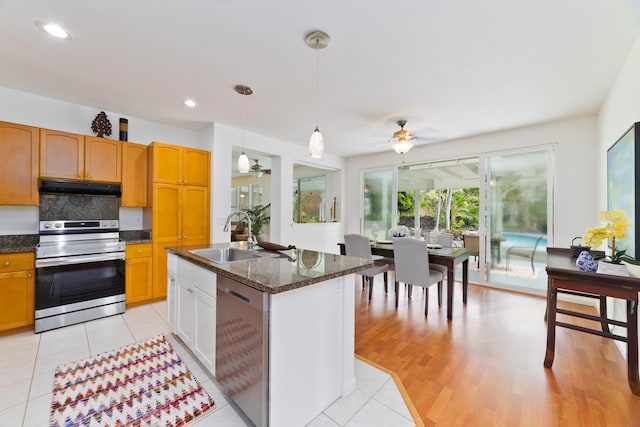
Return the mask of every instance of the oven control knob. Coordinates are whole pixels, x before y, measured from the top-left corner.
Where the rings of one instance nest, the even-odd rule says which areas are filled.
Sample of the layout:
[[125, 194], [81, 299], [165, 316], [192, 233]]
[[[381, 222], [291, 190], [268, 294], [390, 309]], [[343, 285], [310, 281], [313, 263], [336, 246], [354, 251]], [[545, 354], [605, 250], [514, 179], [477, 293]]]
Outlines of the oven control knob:
[[55, 223], [55, 228], [62, 228], [62, 223]]
[[113, 220], [110, 224], [111, 227], [115, 227], [116, 226], [116, 222], [114, 221]]
[[49, 223], [44, 223], [43, 226], [46, 230], [47, 229], [51, 228], [51, 224]]

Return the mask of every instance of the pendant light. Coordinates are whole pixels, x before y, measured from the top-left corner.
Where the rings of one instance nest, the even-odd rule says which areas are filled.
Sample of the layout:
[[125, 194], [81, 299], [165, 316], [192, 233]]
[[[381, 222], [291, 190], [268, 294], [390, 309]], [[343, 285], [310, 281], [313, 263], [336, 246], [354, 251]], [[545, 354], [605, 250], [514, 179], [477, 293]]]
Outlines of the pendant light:
[[324, 151], [324, 140], [318, 126], [319, 94], [319, 50], [327, 47], [330, 41], [329, 35], [321, 31], [315, 31], [306, 35], [305, 41], [308, 46], [316, 50], [316, 126], [310, 138], [309, 145], [310, 157], [315, 158], [321, 158]]
[[[246, 109], [243, 104], [243, 112], [242, 135], [242, 152], [238, 159], [238, 169], [239, 173], [248, 173], [250, 169], [249, 161], [248, 157], [245, 153], [244, 148], [245, 130], [246, 114]], [[251, 95], [253, 92], [251, 88], [247, 86], [241, 85], [237, 85], [233, 88], [237, 93], [246, 96]]]

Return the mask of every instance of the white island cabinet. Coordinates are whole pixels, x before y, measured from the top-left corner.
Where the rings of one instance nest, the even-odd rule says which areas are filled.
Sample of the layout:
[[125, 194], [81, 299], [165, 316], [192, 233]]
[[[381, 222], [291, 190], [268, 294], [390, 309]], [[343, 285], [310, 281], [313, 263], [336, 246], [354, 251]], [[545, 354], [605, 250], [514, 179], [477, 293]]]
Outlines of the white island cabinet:
[[296, 249], [277, 254], [255, 255], [253, 259], [222, 262], [210, 260], [219, 246], [212, 245], [210, 249], [191, 247], [168, 248], [168, 317], [174, 320], [174, 331], [190, 348], [211, 374], [216, 375], [216, 351], [219, 358], [217, 379], [223, 390], [257, 427], [303, 426], [308, 424], [336, 400], [352, 393], [356, 389], [354, 344], [355, 330], [354, 288], [356, 280], [353, 274], [371, 266], [370, 260]]
[[[216, 294], [216, 283], [217, 275], [213, 272], [195, 265], [172, 254], [168, 254], [168, 284], [167, 295], [168, 317], [176, 320], [173, 325], [174, 331], [191, 350], [212, 375], [215, 375], [215, 354]], [[175, 265], [175, 272], [170, 271]]]

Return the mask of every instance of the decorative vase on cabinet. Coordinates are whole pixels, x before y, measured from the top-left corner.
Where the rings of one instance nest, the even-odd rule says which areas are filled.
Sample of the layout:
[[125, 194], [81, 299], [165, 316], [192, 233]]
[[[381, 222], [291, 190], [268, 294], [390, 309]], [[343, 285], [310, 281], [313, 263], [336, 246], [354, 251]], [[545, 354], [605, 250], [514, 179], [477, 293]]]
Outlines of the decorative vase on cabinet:
[[576, 260], [576, 265], [579, 270], [587, 272], [595, 272], [598, 268], [598, 262], [595, 261], [589, 251], [582, 251], [579, 255]]

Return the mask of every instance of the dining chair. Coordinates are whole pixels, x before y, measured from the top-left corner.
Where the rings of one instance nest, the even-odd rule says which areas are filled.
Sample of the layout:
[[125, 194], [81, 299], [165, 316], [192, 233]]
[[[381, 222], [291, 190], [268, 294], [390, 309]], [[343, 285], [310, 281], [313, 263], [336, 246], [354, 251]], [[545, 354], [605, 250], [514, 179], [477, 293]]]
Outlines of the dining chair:
[[463, 247], [469, 249], [470, 251], [469, 255], [476, 257], [478, 269], [479, 267], [479, 235], [475, 234], [463, 234]]
[[533, 246], [512, 246], [507, 249], [506, 254], [506, 270], [509, 270], [510, 258], [514, 256], [525, 258], [529, 259], [531, 264], [532, 271], [535, 275], [534, 257], [535, 257], [536, 250], [544, 236], [542, 235], [538, 237]]
[[375, 265], [358, 273], [362, 276], [363, 286], [368, 282], [369, 288], [369, 295], [368, 299], [371, 300], [373, 287], [374, 277], [383, 272], [385, 294], [388, 292], [388, 276], [389, 264], [379, 261], [383, 258], [379, 256], [373, 256], [371, 252], [371, 248], [368, 237], [358, 234], [344, 234], [345, 248], [345, 255], [350, 256], [373, 260]]
[[[395, 265], [395, 307], [398, 308], [399, 296], [399, 282], [403, 282], [407, 285], [413, 285], [425, 288], [425, 317], [428, 313], [428, 287], [434, 284], [438, 284], [438, 305], [442, 306], [442, 287], [443, 281], [446, 276], [446, 267], [433, 265], [429, 265], [427, 245], [425, 241], [414, 238], [406, 237], [393, 239], [393, 245]], [[444, 267], [445, 273], [439, 267]]]
[[[449, 233], [433, 230], [428, 233], [426, 237], [428, 242], [431, 243], [442, 246], [443, 247], [448, 248], [453, 246], [453, 234]], [[431, 233], [434, 233], [434, 237], [433, 242], [431, 240]]]

